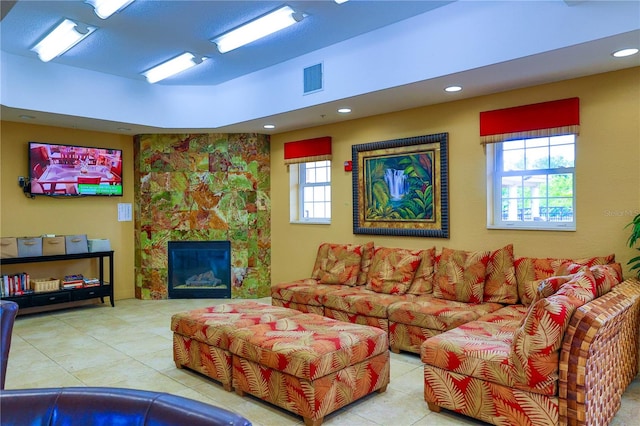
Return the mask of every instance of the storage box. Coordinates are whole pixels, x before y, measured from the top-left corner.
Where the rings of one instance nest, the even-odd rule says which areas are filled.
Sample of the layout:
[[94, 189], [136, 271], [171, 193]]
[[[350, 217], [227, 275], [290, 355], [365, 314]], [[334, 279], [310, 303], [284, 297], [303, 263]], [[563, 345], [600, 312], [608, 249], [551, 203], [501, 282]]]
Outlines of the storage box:
[[18, 237], [17, 240], [18, 257], [25, 257], [42, 256], [42, 237]]
[[65, 236], [57, 236], [55, 237], [43, 237], [43, 243], [42, 241], [43, 246], [42, 251], [44, 256], [51, 255], [63, 255], [66, 253], [65, 244]]
[[88, 242], [88, 246], [89, 252], [98, 252], [111, 251], [110, 240], [108, 239], [89, 239]]
[[47, 292], [56, 291], [60, 289], [60, 280], [53, 278], [43, 278], [39, 279], [31, 279], [31, 286], [35, 293], [40, 293]]
[[18, 256], [17, 241], [16, 237], [4, 237], [0, 239], [0, 258], [14, 258]]
[[88, 246], [87, 237], [85, 233], [80, 235], [69, 235], [65, 236], [66, 254], [88, 253]]

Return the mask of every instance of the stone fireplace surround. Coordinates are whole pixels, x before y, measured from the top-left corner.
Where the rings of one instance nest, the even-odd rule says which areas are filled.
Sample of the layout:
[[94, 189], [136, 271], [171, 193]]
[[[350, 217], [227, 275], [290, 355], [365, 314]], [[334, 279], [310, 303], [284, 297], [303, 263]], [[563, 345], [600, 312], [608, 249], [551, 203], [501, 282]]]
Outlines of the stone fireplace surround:
[[231, 298], [260, 298], [270, 295], [270, 213], [270, 155], [269, 136], [258, 134], [149, 134], [136, 136], [134, 142], [135, 239], [136, 299], [168, 299], [168, 241], [210, 241], [229, 240], [231, 247]]

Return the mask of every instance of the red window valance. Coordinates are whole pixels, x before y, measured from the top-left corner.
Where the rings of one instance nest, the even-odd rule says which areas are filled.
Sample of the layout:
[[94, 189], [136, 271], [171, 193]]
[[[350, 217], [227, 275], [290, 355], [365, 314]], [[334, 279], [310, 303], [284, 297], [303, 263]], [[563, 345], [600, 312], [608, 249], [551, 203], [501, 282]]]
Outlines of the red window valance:
[[310, 139], [284, 143], [284, 158], [285, 164], [290, 164], [310, 162], [315, 161], [330, 160], [332, 151], [331, 148], [331, 137], [321, 137]]
[[580, 118], [579, 113], [579, 97], [559, 100], [484, 112], [480, 112], [480, 135], [482, 144], [501, 142], [506, 140], [513, 139], [562, 135], [579, 133]]

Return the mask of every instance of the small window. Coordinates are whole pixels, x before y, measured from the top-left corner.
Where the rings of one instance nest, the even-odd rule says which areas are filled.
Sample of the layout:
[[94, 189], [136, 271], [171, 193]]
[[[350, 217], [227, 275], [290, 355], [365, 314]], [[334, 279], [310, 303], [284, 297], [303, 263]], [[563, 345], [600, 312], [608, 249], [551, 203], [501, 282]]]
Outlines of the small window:
[[290, 192], [291, 204], [290, 218], [291, 222], [308, 223], [330, 223], [331, 217], [331, 160], [319, 161], [296, 164], [290, 165], [290, 178], [291, 188]]
[[488, 195], [488, 227], [506, 229], [575, 230], [575, 134], [558, 136], [513, 140], [487, 145]]

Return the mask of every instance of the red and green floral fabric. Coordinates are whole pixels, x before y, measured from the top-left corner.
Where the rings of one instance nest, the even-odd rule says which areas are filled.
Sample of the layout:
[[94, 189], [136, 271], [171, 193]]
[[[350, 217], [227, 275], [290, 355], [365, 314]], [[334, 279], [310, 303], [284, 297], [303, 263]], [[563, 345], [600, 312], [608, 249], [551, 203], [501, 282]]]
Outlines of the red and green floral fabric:
[[268, 323], [260, 324], [237, 330], [233, 334], [230, 350], [233, 354], [233, 383], [237, 390], [249, 393], [304, 417], [305, 423], [320, 424], [325, 415], [340, 408], [365, 395], [377, 390], [384, 391], [389, 381], [389, 363], [388, 340], [385, 332], [377, 328], [347, 323], [312, 314], [303, 314]]
[[479, 318], [481, 316], [499, 309], [503, 306], [496, 303], [489, 303], [473, 304], [435, 298], [421, 298], [419, 299], [396, 303], [390, 306], [388, 310], [388, 317], [390, 321], [407, 324], [409, 324], [440, 331], [446, 331]]
[[522, 304], [529, 305], [535, 298], [540, 281], [558, 274], [557, 272], [562, 264], [568, 262], [590, 267], [597, 265], [605, 265], [615, 262], [615, 254], [609, 254], [611, 255], [576, 259], [545, 258], [521, 257], [514, 260], [519, 297]]
[[528, 311], [528, 306], [518, 304], [516, 305], [507, 305], [493, 312], [484, 315], [477, 319], [478, 321], [502, 324], [507, 325], [511, 324], [515, 327], [520, 325], [523, 319], [526, 315]]
[[407, 292], [408, 294], [421, 295], [431, 294], [433, 290], [433, 283], [435, 271], [436, 257], [436, 250], [434, 246], [432, 248], [421, 250], [421, 262], [415, 274], [412, 282]]
[[324, 315], [325, 310], [323, 306], [308, 305], [299, 303], [286, 301], [278, 299], [272, 298], [272, 305], [296, 310], [303, 313], [312, 313], [320, 315]]
[[309, 380], [313, 380], [357, 363], [388, 350], [388, 340], [385, 332], [377, 328], [347, 323], [314, 314], [300, 314], [271, 322], [258, 324], [236, 330], [232, 336], [230, 350], [233, 354], [288, 374]]
[[256, 324], [262, 322], [268, 322], [289, 316], [300, 315], [297, 311], [250, 301], [240, 303], [225, 304], [174, 314], [171, 319], [171, 329], [173, 333], [173, 358], [177, 366], [189, 368], [221, 382], [228, 391], [231, 386], [231, 355], [228, 351], [229, 345], [229, 335], [237, 328]]
[[299, 315], [296, 311], [261, 303], [250, 301], [245, 302], [224, 304], [174, 314], [171, 319], [171, 330], [175, 333], [227, 350], [229, 346], [229, 333], [235, 329], [264, 322], [274, 321], [281, 318]]
[[340, 290], [325, 294], [324, 299], [325, 310], [328, 308], [341, 311], [352, 314], [359, 314], [377, 318], [382, 318], [386, 319], [388, 317], [387, 310], [390, 305], [397, 302], [405, 301], [414, 299], [418, 296], [408, 294], [396, 295], [392, 295], [368, 290], [364, 288], [352, 288], [354, 289]]
[[422, 253], [418, 250], [412, 250], [397, 248], [376, 247], [372, 263], [369, 271], [366, 285], [366, 289], [374, 291], [378, 293], [395, 294], [402, 294], [406, 293], [412, 283], [415, 274], [422, 260]]
[[[596, 295], [599, 297], [607, 293], [618, 284], [622, 282], [623, 276], [621, 264], [615, 262], [604, 265], [594, 265], [589, 268], [595, 279]], [[585, 265], [578, 264], [571, 262], [564, 262], [558, 269], [557, 273], [561, 275], [568, 274], [572, 274], [576, 273], [582, 269]]]
[[359, 363], [311, 381], [269, 368], [252, 361], [237, 356], [233, 356], [233, 382], [237, 391], [245, 392], [303, 417], [305, 425], [321, 425], [325, 416], [375, 391], [384, 392], [389, 381], [390, 371], [390, 359], [387, 351]]
[[372, 264], [374, 253], [375, 251], [374, 242], [369, 242], [362, 245], [362, 255], [360, 267], [360, 271], [358, 276], [357, 285], [364, 285], [366, 284], [369, 271]]
[[511, 361], [513, 365], [513, 373], [517, 380], [516, 386], [536, 393], [554, 394], [557, 390], [559, 352], [566, 329], [572, 316], [576, 309], [595, 298], [595, 279], [589, 269], [585, 268], [559, 287], [555, 294], [538, 300], [531, 305], [521, 327], [515, 330], [513, 338]]
[[320, 283], [327, 284], [339, 284], [351, 286], [355, 286], [358, 282], [363, 251], [363, 247], [360, 245], [323, 243], [319, 247], [316, 260], [312, 274], [312, 278], [317, 279]]
[[[425, 365], [425, 400], [438, 406], [451, 409], [496, 424], [556, 424], [558, 415], [558, 404], [556, 396], [558, 391], [559, 355], [564, 333], [575, 310], [595, 297], [595, 279], [589, 268], [583, 267], [579, 272], [568, 277], [554, 277], [546, 280], [540, 288], [538, 299], [531, 304], [523, 316], [524, 306], [508, 306], [426, 340], [421, 347], [421, 358]], [[518, 400], [510, 399], [518, 394]]]
[[507, 386], [450, 371], [429, 365], [424, 366], [424, 398], [428, 403], [497, 425], [538, 426], [557, 426], [559, 419], [559, 404], [557, 396], [543, 395], [524, 391]]
[[504, 247], [490, 253], [486, 271], [483, 300], [486, 302], [492, 302], [506, 304], [515, 304], [518, 300], [517, 282], [515, 273], [513, 245], [509, 244]]
[[380, 329], [388, 333], [389, 323], [387, 318], [380, 318], [354, 313], [349, 313], [339, 310], [327, 307], [326, 306], [324, 313], [326, 317], [349, 323], [372, 326]]
[[433, 294], [436, 298], [442, 299], [453, 300], [461, 302], [480, 303], [483, 301], [486, 270], [489, 259], [490, 252], [486, 251], [477, 251], [473, 252], [467, 251], [450, 249], [445, 247], [442, 251], [436, 269]]
[[342, 289], [349, 290], [353, 288], [351, 286], [330, 284], [320, 284], [316, 279], [304, 279], [286, 283], [280, 283], [276, 284], [271, 287], [271, 292], [272, 302], [274, 299], [301, 305], [305, 305], [322, 307], [324, 302], [324, 296], [329, 293]]

